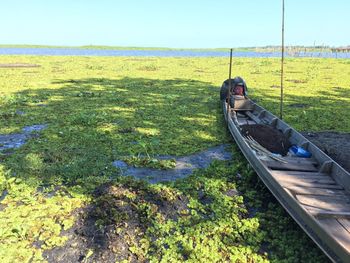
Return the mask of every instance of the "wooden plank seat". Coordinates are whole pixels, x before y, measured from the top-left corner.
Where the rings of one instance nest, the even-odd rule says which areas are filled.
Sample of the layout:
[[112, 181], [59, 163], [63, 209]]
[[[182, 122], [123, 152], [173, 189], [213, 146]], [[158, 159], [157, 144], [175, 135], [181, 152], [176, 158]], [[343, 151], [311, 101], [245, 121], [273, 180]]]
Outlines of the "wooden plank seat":
[[283, 170], [302, 171], [313, 171], [315, 172], [319, 170], [311, 163], [305, 163], [307, 162], [299, 163], [294, 163], [292, 162], [284, 163], [277, 161], [272, 160], [266, 161], [264, 160], [265, 165], [271, 169], [276, 170]]
[[320, 218], [319, 219], [324, 218], [328, 218], [345, 219], [350, 219], [350, 212], [348, 211], [330, 211], [319, 209], [315, 209], [311, 207], [304, 206], [308, 211], [308, 212], [316, 218]]
[[296, 199], [308, 210], [315, 216], [318, 214], [325, 214], [329, 211], [329, 214], [334, 214], [349, 213], [350, 216], [350, 196], [335, 196], [313, 195], [303, 195], [297, 194]]
[[252, 113], [250, 111], [246, 111], [245, 113], [247, 116], [258, 124], [262, 122], [260, 118], [256, 116]]
[[297, 182], [293, 181], [293, 182], [288, 181], [284, 181], [280, 183], [284, 188], [297, 187], [307, 187], [312, 188], [331, 189], [336, 189], [341, 190], [345, 189], [341, 186], [337, 184], [326, 184], [323, 182], [312, 182], [308, 181], [308, 182], [301, 181]]
[[322, 188], [304, 187], [296, 186], [293, 186], [286, 188], [290, 191], [295, 195], [297, 194], [308, 195], [315, 195], [334, 196], [347, 196], [348, 194], [342, 189], [328, 189]]
[[276, 179], [281, 180], [287, 179], [296, 180], [311, 179], [330, 180], [334, 181], [332, 177], [329, 175], [325, 173], [313, 172], [290, 171], [278, 170], [275, 170], [271, 171], [271, 173]]
[[319, 163], [313, 158], [306, 158], [298, 157], [284, 156], [286, 157], [282, 157], [286, 162], [297, 163], [297, 164], [310, 163], [316, 165]]
[[235, 99], [234, 106], [233, 110], [236, 111], [250, 111], [254, 110], [254, 106], [250, 100], [248, 99], [246, 99], [242, 96], [237, 96], [236, 94]]
[[[318, 189], [327, 189], [332, 191], [337, 190], [344, 190], [343, 186], [338, 185], [330, 175], [324, 173], [314, 172], [287, 171], [279, 171], [275, 170], [270, 172], [274, 179], [279, 182], [284, 188], [290, 189], [294, 187], [300, 191], [301, 188], [305, 189], [309, 188]], [[302, 190], [305, 192], [306, 190]]]

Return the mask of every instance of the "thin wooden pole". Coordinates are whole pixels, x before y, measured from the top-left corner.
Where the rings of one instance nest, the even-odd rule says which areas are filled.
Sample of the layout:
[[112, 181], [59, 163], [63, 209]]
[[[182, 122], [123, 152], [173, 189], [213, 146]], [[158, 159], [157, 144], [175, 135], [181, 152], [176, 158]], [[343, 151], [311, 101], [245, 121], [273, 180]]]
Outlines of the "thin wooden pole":
[[229, 118], [230, 103], [231, 91], [231, 80], [232, 64], [232, 50], [233, 50], [231, 47], [230, 52], [230, 56], [229, 73], [229, 85], [227, 93], [227, 118]]
[[282, 43], [281, 66], [281, 82], [280, 99], [280, 118], [282, 121], [283, 117], [283, 83], [284, 65], [284, 12], [285, 8], [284, 4], [284, 0], [282, 0]]

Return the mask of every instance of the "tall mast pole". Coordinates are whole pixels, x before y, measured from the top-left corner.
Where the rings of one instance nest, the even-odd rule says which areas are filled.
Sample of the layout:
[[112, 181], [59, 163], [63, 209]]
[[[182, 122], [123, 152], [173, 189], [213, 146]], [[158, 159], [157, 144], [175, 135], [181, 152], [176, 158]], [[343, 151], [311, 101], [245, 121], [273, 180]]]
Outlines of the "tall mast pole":
[[231, 91], [231, 79], [232, 63], [232, 47], [230, 50], [230, 56], [229, 73], [229, 85], [227, 93], [227, 118], [229, 118], [230, 101]]
[[283, 83], [284, 65], [284, 12], [285, 8], [284, 4], [284, 0], [282, 0], [282, 46], [281, 53], [282, 51], [281, 58], [281, 82], [280, 99], [280, 119], [283, 119]]

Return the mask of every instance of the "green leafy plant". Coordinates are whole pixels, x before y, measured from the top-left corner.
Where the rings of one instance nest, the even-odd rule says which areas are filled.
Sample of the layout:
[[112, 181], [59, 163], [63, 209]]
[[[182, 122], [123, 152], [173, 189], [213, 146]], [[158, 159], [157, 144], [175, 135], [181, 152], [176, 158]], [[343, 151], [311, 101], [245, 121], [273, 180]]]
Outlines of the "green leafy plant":
[[142, 157], [130, 156], [132, 157], [128, 157], [122, 158], [126, 163], [135, 167], [146, 167], [158, 169], [171, 169], [175, 167], [176, 163], [175, 159], [160, 159], [149, 157], [151, 156], [146, 157]]
[[[153, 261], [260, 262], [328, 262], [322, 253], [284, 211], [260, 181], [236, 148], [232, 149], [235, 159], [231, 162], [215, 162], [207, 170], [199, 170], [188, 178], [165, 185], [154, 185], [119, 176], [118, 170], [111, 163], [130, 155], [129, 165], [168, 169], [175, 165], [174, 160], [161, 160], [153, 157], [161, 155], [184, 156], [224, 143], [233, 143], [226, 129], [218, 99], [219, 87], [226, 78], [227, 58], [168, 58], [36, 56], [1, 56], [2, 63], [34, 63], [42, 66], [34, 69], [0, 69], [0, 134], [19, 133], [28, 125], [47, 124], [47, 129], [33, 134], [22, 147], [4, 152], [0, 157], [0, 225], [0, 256], [0, 262], [45, 261], [44, 254], [62, 245], [68, 251], [70, 238], [63, 234], [81, 220], [79, 210], [104, 203], [110, 209], [102, 210], [91, 226], [103, 232], [112, 226], [129, 255], [120, 255], [120, 261], [128, 260], [128, 256], [137, 261]], [[300, 131], [332, 129], [341, 132], [350, 132], [349, 61], [340, 59], [295, 59], [287, 58], [285, 62], [286, 79], [293, 80], [285, 82], [285, 121]], [[247, 81], [250, 96], [273, 113], [278, 113], [279, 90], [273, 87], [279, 86], [279, 58], [235, 58], [235, 75], [240, 75]], [[105, 197], [95, 197], [96, 189], [108, 183], [125, 188], [122, 194]], [[88, 261], [101, 261], [97, 250], [91, 247], [82, 252]], [[144, 222], [134, 232], [129, 229], [130, 218]], [[307, 103], [307, 107], [296, 108], [287, 105]], [[117, 210], [126, 206], [129, 210]], [[126, 211], [132, 211], [132, 218]]]

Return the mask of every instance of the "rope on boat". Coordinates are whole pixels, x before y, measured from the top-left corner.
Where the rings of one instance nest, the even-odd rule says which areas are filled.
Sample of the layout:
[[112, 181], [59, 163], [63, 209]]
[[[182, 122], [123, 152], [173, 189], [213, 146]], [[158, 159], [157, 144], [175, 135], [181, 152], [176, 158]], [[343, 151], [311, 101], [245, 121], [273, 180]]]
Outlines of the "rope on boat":
[[249, 135], [245, 137], [245, 140], [251, 147], [260, 152], [263, 153], [272, 159], [273, 159], [280, 162], [285, 163], [289, 163], [284, 159], [275, 155], [269, 151], [261, 145]]

